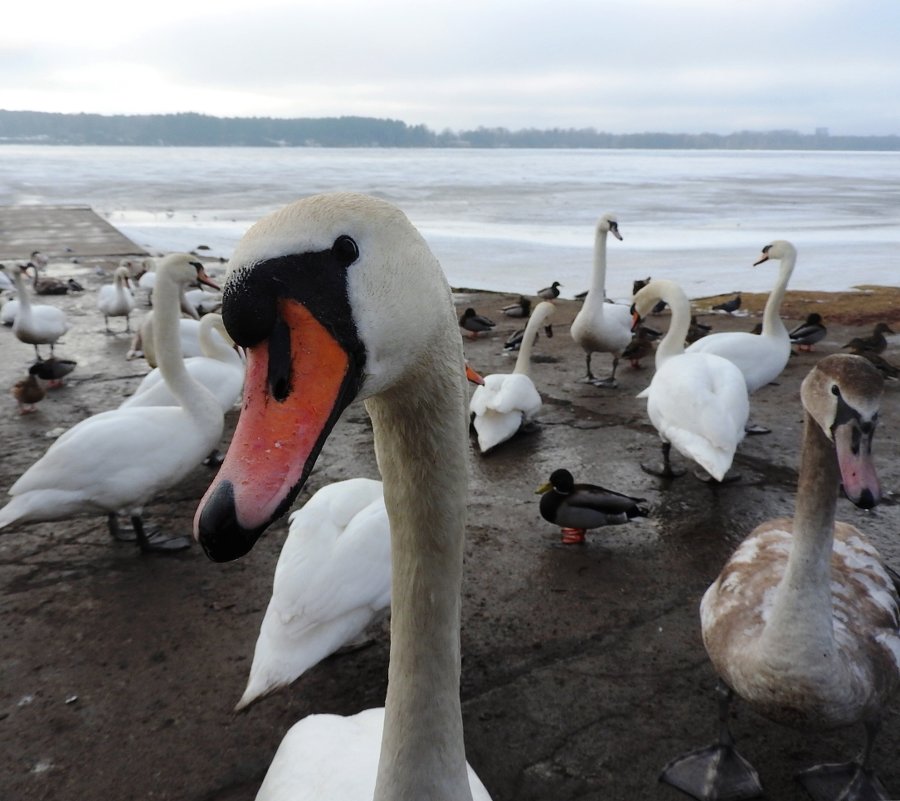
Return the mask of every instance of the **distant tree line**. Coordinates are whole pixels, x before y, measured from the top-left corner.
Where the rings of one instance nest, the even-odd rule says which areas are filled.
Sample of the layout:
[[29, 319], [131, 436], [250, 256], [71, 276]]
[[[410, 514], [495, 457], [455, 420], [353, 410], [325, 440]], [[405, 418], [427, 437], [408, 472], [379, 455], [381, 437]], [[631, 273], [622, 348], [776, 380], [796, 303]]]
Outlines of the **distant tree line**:
[[133, 146], [348, 147], [582, 148], [711, 149], [900, 150], [900, 136], [831, 136], [825, 128], [808, 135], [793, 130], [745, 131], [724, 135], [708, 133], [695, 134], [655, 133], [611, 134], [592, 129], [510, 129], [481, 127], [471, 130], [435, 132], [423, 125], [409, 125], [397, 120], [350, 116], [326, 118], [224, 118], [191, 113], [155, 115], [126, 115], [70, 114], [0, 110], [0, 144], [93, 145]]

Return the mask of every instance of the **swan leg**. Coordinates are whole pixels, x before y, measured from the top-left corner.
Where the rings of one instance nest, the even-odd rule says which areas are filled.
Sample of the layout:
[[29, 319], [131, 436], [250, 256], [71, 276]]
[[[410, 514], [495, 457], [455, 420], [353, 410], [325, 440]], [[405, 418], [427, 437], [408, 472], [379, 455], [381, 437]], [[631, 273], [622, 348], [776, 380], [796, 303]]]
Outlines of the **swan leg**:
[[618, 386], [615, 376], [617, 367], [619, 362], [619, 357], [614, 355], [613, 360], [613, 367], [610, 376], [604, 379], [593, 379], [591, 383], [599, 387], [609, 387], [614, 388]]
[[734, 748], [734, 742], [728, 726], [728, 718], [733, 692], [720, 681], [715, 689], [719, 699], [719, 738], [717, 743], [688, 753], [674, 759], [665, 766], [660, 776], [660, 780], [701, 801], [740, 801], [761, 796], [763, 791], [757, 772]]
[[584, 377], [578, 381], [582, 383], [594, 383], [596, 379], [591, 370], [591, 361], [592, 353], [588, 352], [586, 356], [586, 373]]
[[795, 778], [815, 801], [888, 801], [891, 797], [870, 767], [870, 757], [875, 737], [880, 727], [880, 720], [866, 722], [866, 741], [863, 751], [858, 760], [845, 763], [833, 763], [814, 766], [798, 774]]
[[140, 549], [145, 552], [173, 552], [189, 548], [191, 544], [191, 538], [183, 535], [167, 536], [158, 531], [146, 532], [140, 515], [132, 515], [131, 519]]
[[133, 531], [123, 530], [120, 525], [117, 513], [111, 511], [107, 517], [108, 529], [110, 534], [114, 540], [121, 542], [133, 542], [137, 539]]
[[224, 461], [224, 457], [218, 449], [214, 449], [202, 462], [203, 465], [211, 467], [219, 467]]
[[641, 468], [646, 472], [652, 475], [665, 478], [677, 478], [685, 474], [685, 468], [674, 468], [671, 463], [670, 454], [671, 448], [671, 444], [667, 442], [662, 442], [662, 456], [663, 460], [661, 465], [655, 465], [641, 464]]

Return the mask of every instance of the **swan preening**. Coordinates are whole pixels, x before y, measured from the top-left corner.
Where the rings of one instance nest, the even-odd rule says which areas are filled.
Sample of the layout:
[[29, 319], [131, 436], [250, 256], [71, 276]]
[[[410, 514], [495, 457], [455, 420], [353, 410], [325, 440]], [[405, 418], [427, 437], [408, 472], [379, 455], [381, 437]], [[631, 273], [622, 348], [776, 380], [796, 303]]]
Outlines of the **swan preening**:
[[543, 301], [536, 306], [527, 323], [515, 365], [512, 373], [492, 374], [485, 377], [483, 384], [475, 389], [469, 406], [480, 452], [486, 453], [514, 436], [538, 414], [542, 405], [541, 397], [528, 374], [533, 344], [539, 328], [552, 316], [556, 306], [550, 301]]
[[[870, 449], [882, 394], [882, 380], [876, 370], [860, 357], [838, 354], [821, 359], [802, 383], [801, 396], [805, 417], [794, 518], [773, 519], [760, 525], [747, 537], [706, 592], [701, 603], [701, 622], [705, 646], [715, 669], [724, 682], [721, 742], [672, 761], [662, 778], [697, 798], [743, 798], [761, 794], [757, 774], [733, 747], [727, 728], [727, 704], [732, 692], [766, 717], [802, 729], [829, 729], [864, 723], [868, 739], [860, 762], [813, 767], [797, 777], [816, 799], [887, 799], [869, 765], [872, 741], [885, 706], [900, 682], [900, 611], [896, 589], [873, 545], [852, 525], [835, 521], [838, 485], [852, 502], [866, 510], [878, 503], [881, 493]], [[856, 793], [845, 795], [852, 783]]]
[[[631, 313], [625, 305], [606, 303], [605, 282], [607, 264], [606, 257], [607, 234], [612, 233], [617, 239], [622, 240], [615, 214], [603, 214], [595, 226], [594, 262], [591, 287], [580, 310], [572, 323], [571, 336], [583, 349], [586, 355], [586, 374], [583, 380], [599, 386], [616, 386], [615, 375], [620, 356], [632, 340]], [[613, 364], [610, 376], [605, 379], [596, 379], [591, 370], [591, 360], [593, 352], [605, 352], [613, 355]]]
[[174, 254], [163, 259], [158, 268], [156, 335], [162, 375], [177, 399], [179, 405], [117, 409], [100, 413], [81, 421], [60, 436], [8, 491], [13, 497], [0, 512], [0, 528], [16, 523], [58, 520], [80, 513], [106, 513], [113, 536], [119, 536], [116, 512], [128, 509], [142, 550], [172, 550], [189, 545], [189, 539], [151, 534], [144, 530], [140, 509], [165, 489], [179, 482], [218, 445], [224, 427], [223, 413], [215, 396], [188, 375], [177, 347], [177, 326], [180, 289], [190, 280], [207, 280], [202, 265], [189, 255]]
[[[470, 780], [464, 751], [459, 689], [460, 657], [460, 596], [467, 497], [467, 393], [461, 340], [446, 278], [421, 236], [400, 211], [384, 201], [352, 193], [309, 197], [264, 218], [249, 230], [234, 252], [221, 310], [231, 337], [248, 351], [244, 406], [225, 461], [197, 511], [194, 531], [210, 558], [221, 561], [243, 556], [272, 521], [284, 513], [305, 481], [323, 443], [344, 408], [355, 398], [365, 399], [371, 417], [386, 506], [391, 523], [392, 577], [391, 657], [383, 726], [366, 728], [365, 759], [347, 764], [356, 719], [308, 718], [298, 724], [327, 753], [286, 756], [280, 748], [258, 797], [262, 799], [342, 798], [355, 766], [362, 772], [362, 799], [428, 798], [465, 801], [488, 796]], [[318, 382], [298, 380], [312, 372]]]
[[663, 443], [663, 463], [661, 467], [643, 466], [646, 471], [670, 478], [680, 473], [670, 463], [670, 446], [697, 463], [718, 481], [724, 480], [738, 444], [743, 438], [749, 411], [747, 387], [742, 372], [730, 361], [716, 354], [685, 351], [684, 344], [690, 321], [690, 304], [682, 289], [674, 282], [663, 279], [652, 279], [634, 298], [635, 326], [661, 299], [671, 307], [670, 328], [656, 349], [656, 370], [649, 387], [637, 396], [647, 398], [647, 412]]

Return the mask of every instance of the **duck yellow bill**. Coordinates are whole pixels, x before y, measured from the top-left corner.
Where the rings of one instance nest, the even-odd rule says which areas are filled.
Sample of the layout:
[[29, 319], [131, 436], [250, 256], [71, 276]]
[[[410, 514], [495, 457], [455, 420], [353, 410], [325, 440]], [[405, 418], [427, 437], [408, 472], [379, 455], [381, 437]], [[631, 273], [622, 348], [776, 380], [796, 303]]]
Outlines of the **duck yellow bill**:
[[275, 344], [272, 337], [248, 348], [243, 406], [234, 436], [215, 480], [201, 501], [194, 520], [194, 532], [209, 557], [219, 562], [237, 558], [248, 552], [265, 528], [287, 510], [308, 476], [325, 439], [344, 408], [352, 400], [357, 385], [349, 357], [332, 335], [303, 305], [290, 299], [279, 300], [278, 314], [284, 341]]

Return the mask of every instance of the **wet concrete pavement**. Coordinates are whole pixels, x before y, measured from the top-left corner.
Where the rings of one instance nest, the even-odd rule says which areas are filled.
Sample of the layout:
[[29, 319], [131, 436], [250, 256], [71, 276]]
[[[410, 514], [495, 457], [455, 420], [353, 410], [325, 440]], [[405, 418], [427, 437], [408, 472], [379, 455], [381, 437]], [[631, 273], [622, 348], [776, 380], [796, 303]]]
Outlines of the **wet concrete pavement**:
[[[667, 759], [713, 740], [716, 730], [715, 679], [700, 641], [698, 600], [738, 542], [761, 520], [792, 512], [800, 424], [799, 383], [816, 360], [872, 326], [845, 325], [824, 316], [830, 332], [814, 353], [795, 356], [777, 383], [753, 396], [752, 415], [774, 433], [745, 439], [734, 462], [744, 480], [719, 488], [689, 476], [666, 483], [643, 473], [638, 463], [658, 458], [659, 442], [636, 395], [649, 381], [652, 369], [621, 368], [618, 390], [579, 384], [584, 359], [567, 332], [578, 304], [559, 302], [552, 339], [539, 338], [530, 375], [545, 399], [538, 429], [484, 457], [472, 454], [462, 633], [462, 695], [468, 757], [496, 801], [677, 799], [684, 796], [656, 780]], [[321, 663], [288, 689], [236, 715], [231, 711], [243, 689], [286, 523], [274, 525], [247, 557], [233, 564], [212, 564], [197, 547], [174, 557], [141, 555], [134, 546], [110, 541], [103, 518], [86, 516], [54, 523], [13, 526], [0, 535], [0, 799], [183, 799], [191, 801], [252, 800], [281, 737], [293, 722], [312, 712], [352, 713], [384, 702], [388, 640]], [[52, 273], [84, 282], [85, 293], [41, 300], [66, 309], [72, 325], [57, 354], [79, 362], [66, 387], [49, 394], [33, 415], [19, 416], [7, 388], [24, 375], [34, 351], [0, 328], [0, 428], [4, 445], [0, 494], [44, 452], [58, 430], [121, 402], [148, 369], [144, 361], [125, 361], [129, 337], [104, 333], [94, 294], [117, 264], [120, 253], [65, 252], [60, 238], [31, 246], [59, 259]], [[782, 728], [737, 705], [733, 728], [741, 751], [758, 769], [770, 800], [804, 798], [791, 776], [814, 762], [846, 760], [861, 746], [863, 729], [811, 735]], [[591, 533], [584, 546], [562, 546], [558, 530], [539, 516], [536, 489], [559, 466], [583, 479], [648, 499], [650, 517]], [[894, 567], [900, 569], [900, 517], [894, 493], [900, 483], [900, 389], [888, 385], [875, 446], [886, 502], [869, 514], [839, 500], [838, 516], [863, 528]], [[361, 405], [354, 404], [336, 427], [299, 502], [326, 483], [355, 476], [377, 477], [368, 419]], [[518, 297], [462, 292], [455, 297], [459, 311], [470, 305], [499, 322], [494, 334], [466, 341], [467, 358], [482, 374], [511, 371], [514, 360], [501, 349], [506, 334], [520, 326], [497, 311]], [[212, 474], [200, 465], [191, 476], [147, 507], [149, 522], [185, 532]], [[874, 761], [884, 784], [900, 798], [900, 718], [896, 702], [888, 709]], [[748, 330], [758, 318], [704, 315], [719, 330]], [[664, 330], [669, 320], [664, 314], [650, 323]], [[596, 356], [597, 371], [608, 368], [608, 357]], [[228, 416], [223, 447], [237, 417]]]

